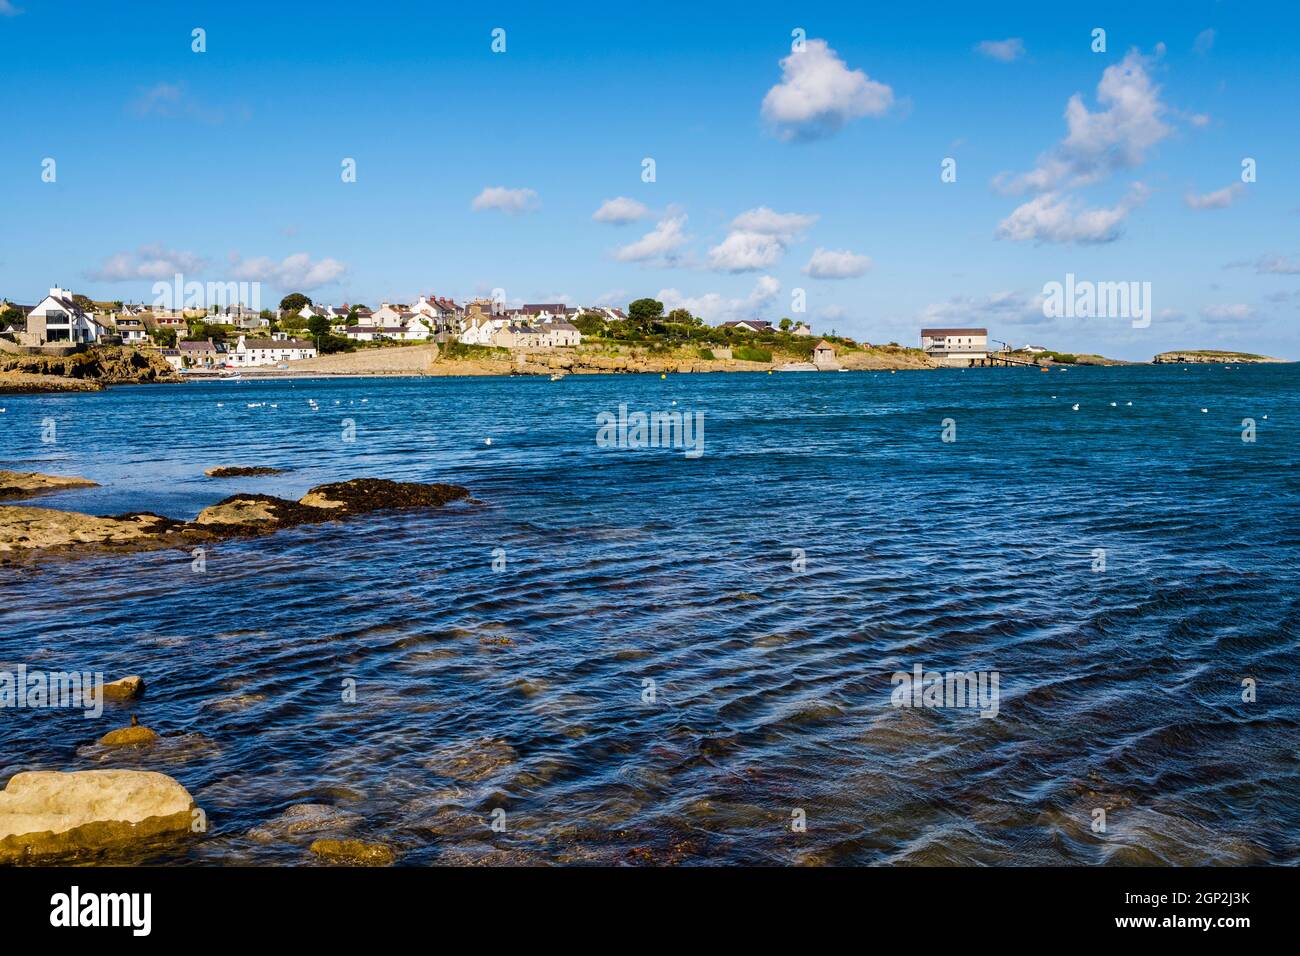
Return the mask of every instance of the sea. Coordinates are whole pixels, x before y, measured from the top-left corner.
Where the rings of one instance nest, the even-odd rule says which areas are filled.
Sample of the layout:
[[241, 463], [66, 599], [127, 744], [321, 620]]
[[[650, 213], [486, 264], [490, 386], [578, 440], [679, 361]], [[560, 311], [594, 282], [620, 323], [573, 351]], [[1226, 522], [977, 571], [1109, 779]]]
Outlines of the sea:
[[[0, 784], [22, 770], [153, 769], [180, 780], [202, 811], [202, 833], [127, 861], [187, 864], [313, 864], [312, 840], [337, 835], [390, 846], [399, 864], [956, 865], [1297, 864], [1300, 860], [1300, 366], [1215, 364], [777, 374], [251, 380], [123, 387], [90, 394], [0, 397], [0, 468], [83, 476], [100, 485], [41, 497], [31, 505], [103, 514], [147, 511], [184, 519], [236, 491], [299, 497], [314, 485], [359, 477], [464, 484], [472, 497], [439, 510], [379, 513], [192, 549], [67, 557], [0, 568], [0, 669], [143, 676], [148, 691], [89, 720], [76, 708], [0, 708]], [[97, 739], [136, 718], [161, 736], [153, 745], [107, 748]], [[226, 464], [285, 468], [268, 478], [211, 479], [203, 470]], [[699, 428], [679, 443], [674, 412]]]

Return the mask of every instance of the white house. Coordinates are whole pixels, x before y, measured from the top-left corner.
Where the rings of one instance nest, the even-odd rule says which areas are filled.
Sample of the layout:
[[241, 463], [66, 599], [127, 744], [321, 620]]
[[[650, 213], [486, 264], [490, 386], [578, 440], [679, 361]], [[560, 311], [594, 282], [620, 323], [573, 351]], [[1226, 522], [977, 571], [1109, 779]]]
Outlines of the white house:
[[229, 364], [243, 367], [268, 365], [317, 357], [317, 350], [313, 342], [294, 339], [250, 339], [241, 335], [233, 349], [228, 350], [227, 359]]
[[47, 296], [34, 307], [28, 316], [27, 332], [42, 343], [94, 343], [109, 330], [74, 303], [72, 292], [53, 286]]
[[772, 330], [772, 325], [770, 321], [762, 320], [739, 320], [737, 321], [729, 321], [722, 323], [720, 327], [736, 329], [753, 332], [760, 332]]
[[364, 323], [358, 316], [358, 323], [363, 324], [383, 326], [395, 326], [400, 324], [402, 314], [410, 310], [404, 305], [394, 305], [383, 301], [379, 310], [375, 310]]
[[457, 338], [460, 343], [468, 345], [480, 345], [489, 346], [494, 344], [493, 339], [496, 332], [507, 325], [506, 320], [474, 316], [466, 320], [463, 330]]
[[148, 340], [148, 334], [144, 322], [139, 318], [120, 316], [115, 319], [115, 332], [120, 336], [125, 344], [131, 344], [142, 343]]
[[539, 330], [542, 334], [542, 344], [552, 347], [566, 347], [580, 345], [582, 336], [576, 325], [566, 321], [552, 321], [541, 326]]

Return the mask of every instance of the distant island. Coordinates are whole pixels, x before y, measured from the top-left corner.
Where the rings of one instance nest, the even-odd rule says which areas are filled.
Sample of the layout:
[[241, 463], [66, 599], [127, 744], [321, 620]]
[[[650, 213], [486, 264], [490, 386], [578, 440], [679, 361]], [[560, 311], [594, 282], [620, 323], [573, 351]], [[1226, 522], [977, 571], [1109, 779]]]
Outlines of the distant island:
[[1154, 364], [1182, 364], [1215, 363], [1247, 364], [1262, 363], [1284, 363], [1288, 360], [1249, 353], [1221, 350], [1179, 350], [1159, 353], [1153, 359]]

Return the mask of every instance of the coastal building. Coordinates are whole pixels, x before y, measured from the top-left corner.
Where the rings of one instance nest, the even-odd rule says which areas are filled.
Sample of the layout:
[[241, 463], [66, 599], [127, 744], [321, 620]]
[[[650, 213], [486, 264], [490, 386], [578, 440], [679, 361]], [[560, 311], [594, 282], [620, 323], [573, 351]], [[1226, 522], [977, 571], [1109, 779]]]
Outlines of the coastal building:
[[496, 330], [491, 339], [491, 344], [498, 347], [515, 348], [535, 347], [543, 344], [543, 334], [537, 329], [527, 324], [510, 324]]
[[814, 348], [812, 359], [814, 365], [819, 370], [837, 370], [840, 366], [836, 359], [834, 346], [823, 338]]
[[194, 341], [190, 340], [178, 342], [177, 348], [180, 358], [180, 368], [194, 368], [207, 369], [218, 368], [225, 364], [227, 356], [225, 343], [217, 344], [210, 338], [202, 341]]
[[317, 357], [317, 350], [313, 342], [289, 338], [277, 338], [251, 339], [241, 335], [227, 356], [229, 364], [241, 367], [269, 365], [285, 362]]
[[159, 351], [163, 358], [174, 368], [179, 371], [184, 368], [182, 353], [179, 349], [161, 349]]
[[985, 364], [989, 357], [987, 328], [933, 328], [921, 330], [921, 347], [931, 359], [940, 364], [956, 367], [966, 367]]
[[722, 323], [719, 327], [754, 332], [772, 331], [773, 327], [771, 321], [761, 320], [736, 320]]
[[148, 333], [144, 321], [140, 318], [120, 316], [115, 319], [114, 326], [116, 334], [122, 338], [123, 343], [130, 345], [144, 343], [148, 340]]
[[797, 322], [791, 331], [791, 334], [797, 336], [810, 336], [813, 334], [811, 328], [802, 322]]
[[581, 343], [582, 335], [575, 325], [567, 321], [552, 321], [543, 324], [540, 328], [542, 335], [542, 344], [549, 347], [576, 347]]
[[34, 345], [95, 343], [110, 330], [73, 301], [72, 292], [55, 286], [46, 297], [37, 302], [27, 316], [27, 328], [23, 344]]

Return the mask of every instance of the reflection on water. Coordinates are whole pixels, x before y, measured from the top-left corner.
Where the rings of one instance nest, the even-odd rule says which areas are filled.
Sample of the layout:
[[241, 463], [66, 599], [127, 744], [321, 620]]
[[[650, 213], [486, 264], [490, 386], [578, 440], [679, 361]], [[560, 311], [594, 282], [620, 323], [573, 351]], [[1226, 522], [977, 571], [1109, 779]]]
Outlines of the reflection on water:
[[[88, 476], [104, 487], [50, 496], [43, 504], [102, 513], [149, 510], [185, 518], [237, 489], [297, 496], [312, 485], [361, 475], [464, 483], [475, 498], [438, 512], [376, 515], [212, 547], [201, 575], [182, 551], [103, 557], [0, 572], [0, 664], [144, 676], [149, 694], [94, 721], [56, 710], [0, 712], [0, 780], [23, 769], [154, 768], [180, 779], [210, 816], [212, 835], [170, 858], [187, 862], [303, 863], [316, 836], [341, 833], [391, 844], [403, 863], [1297, 863], [1297, 797], [1297, 417], [1300, 376], [1294, 366], [1084, 369], [1043, 375], [1017, 369], [824, 375], [258, 382], [128, 388], [81, 396], [9, 397], [0, 432], [0, 466]], [[706, 454], [596, 448], [596, 415], [619, 407], [669, 411], [673, 403], [706, 413]], [[999, 672], [1000, 713], [891, 707], [891, 672], [924, 668]], [[164, 740], [134, 753], [99, 747], [94, 740], [135, 713]], [[218, 481], [201, 476], [214, 464], [267, 464], [290, 469], [285, 475]], [[43, 418], [59, 421], [58, 445], [40, 443]], [[1241, 442], [1242, 418], [1259, 420], [1259, 441]], [[958, 442], [939, 441], [945, 417], [957, 420]], [[1258, 681], [1258, 702], [1241, 701], [1244, 677]], [[1091, 831], [1096, 809], [1106, 810], [1107, 833]], [[343, 419], [356, 422], [356, 442], [342, 441]]]

